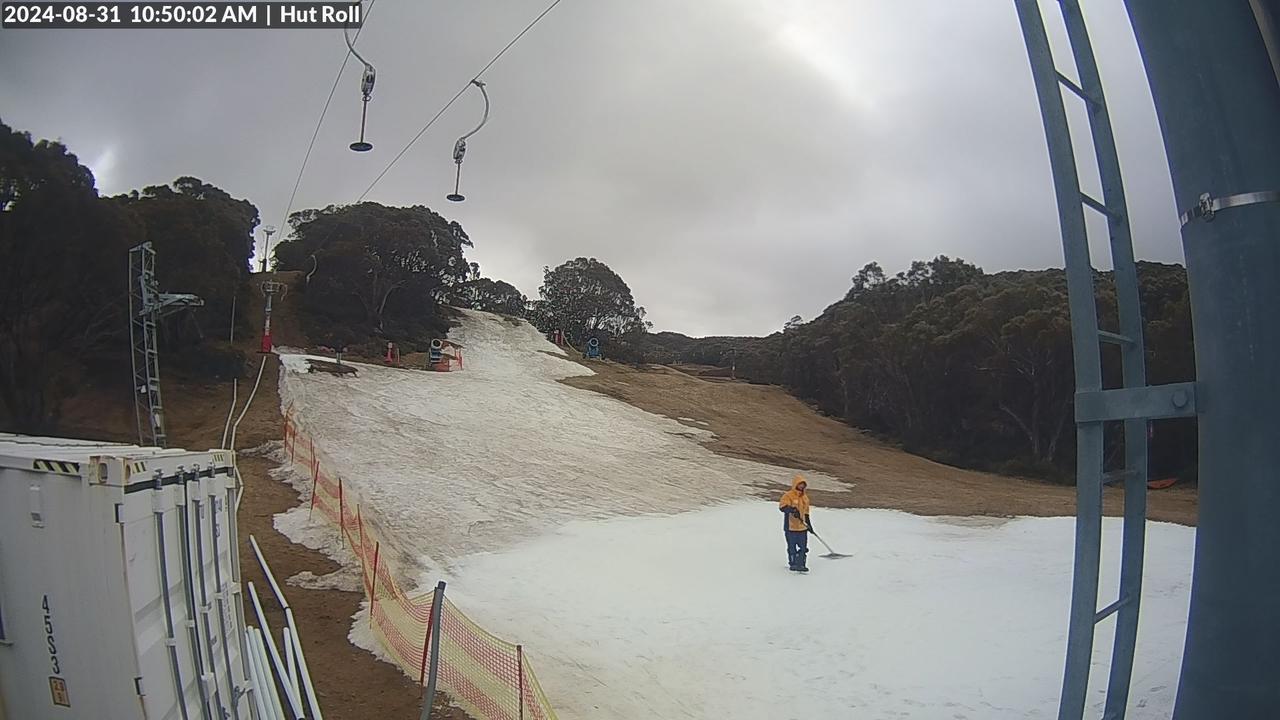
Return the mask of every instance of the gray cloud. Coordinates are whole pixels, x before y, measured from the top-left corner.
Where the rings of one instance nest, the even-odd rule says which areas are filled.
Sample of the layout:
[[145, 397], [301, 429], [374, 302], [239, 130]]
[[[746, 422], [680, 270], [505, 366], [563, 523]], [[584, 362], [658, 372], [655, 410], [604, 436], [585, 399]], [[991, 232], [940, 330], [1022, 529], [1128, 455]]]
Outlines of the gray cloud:
[[[677, 0], [566, 0], [486, 75], [494, 108], [491, 123], [471, 140], [463, 175], [464, 205], [445, 202], [453, 183], [452, 141], [480, 118], [480, 98], [469, 91], [382, 180], [368, 197], [390, 204], [424, 203], [463, 223], [477, 245], [472, 255], [487, 273], [536, 295], [542, 268], [579, 255], [597, 256], [624, 276], [658, 328], [697, 334], [768, 333], [794, 314], [812, 317], [843, 294], [854, 271], [874, 259], [891, 272], [938, 253], [964, 257], [990, 270], [1061, 266], [1061, 248], [1039, 115], [1012, 3], [1003, 1]], [[346, 46], [337, 31], [0, 31], [0, 104], [5, 122], [41, 137], [60, 137], [94, 169], [108, 194], [195, 174], [259, 205], [265, 223], [280, 225], [304, 151]], [[359, 46], [380, 71], [368, 128], [376, 151], [362, 156], [346, 150], [359, 126], [358, 64], [348, 64], [293, 208], [351, 202], [449, 97], [544, 6], [540, 1], [410, 3], [379, 0]], [[1138, 256], [1167, 262], [1182, 259], [1168, 176], [1147, 86], [1122, 5], [1118, 0], [1085, 2], [1122, 153]], [[1056, 3], [1044, 3], [1052, 29]]]

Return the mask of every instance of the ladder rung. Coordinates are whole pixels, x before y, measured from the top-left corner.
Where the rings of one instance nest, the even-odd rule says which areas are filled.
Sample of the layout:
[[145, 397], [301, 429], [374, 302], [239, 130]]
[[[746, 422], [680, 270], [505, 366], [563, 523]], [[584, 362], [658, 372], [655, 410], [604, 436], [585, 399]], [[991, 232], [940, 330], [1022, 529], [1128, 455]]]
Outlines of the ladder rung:
[[1088, 104], [1091, 110], [1099, 104], [1095, 98], [1072, 80], [1064, 75], [1059, 71], [1054, 70], [1059, 82], [1059, 83], [1066, 87]]
[[1128, 604], [1130, 599], [1128, 595], [1119, 599], [1096, 613], [1094, 619], [1094, 623], [1096, 624], [1118, 611], [1122, 607]]
[[1113, 211], [1103, 203], [1083, 192], [1080, 193], [1082, 202], [1087, 206], [1108, 217], [1115, 219], [1120, 217], [1119, 213]]
[[1100, 330], [1098, 333], [1099, 338], [1102, 342], [1106, 342], [1118, 345], [1128, 345], [1133, 343], [1133, 339], [1127, 336], [1107, 331]]

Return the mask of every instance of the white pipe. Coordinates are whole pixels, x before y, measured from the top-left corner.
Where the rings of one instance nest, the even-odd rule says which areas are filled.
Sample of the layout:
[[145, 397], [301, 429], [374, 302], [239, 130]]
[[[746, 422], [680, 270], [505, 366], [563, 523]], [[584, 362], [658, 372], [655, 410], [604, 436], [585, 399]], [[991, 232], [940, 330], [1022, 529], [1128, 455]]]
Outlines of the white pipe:
[[[281, 719], [288, 718], [276, 688], [275, 681], [266, 665], [266, 653], [264, 647], [263, 632], [257, 631], [255, 637], [255, 641], [259, 649], [261, 662], [263, 663], [264, 671], [267, 675], [268, 681], [272, 683], [270, 697], [273, 702], [275, 711]], [[300, 720], [306, 715], [300, 712], [293, 715]]]
[[259, 694], [266, 717], [276, 720], [284, 720], [282, 715], [277, 709], [273, 697], [275, 690], [269, 669], [254, 635], [252, 627], [248, 638], [258, 679]]
[[[237, 401], [238, 385], [238, 378], [233, 378], [233, 393], [232, 402], [230, 406], [221, 441], [220, 448], [225, 448], [230, 427], [231, 418], [234, 413]], [[230, 333], [229, 344], [234, 347], [235, 314], [236, 302], [236, 294], [233, 292], [230, 325]]]
[[306, 695], [315, 720], [323, 720], [314, 688], [296, 627], [291, 609], [286, 609], [285, 612], [287, 624], [294, 629], [291, 639], [294, 645], [302, 681], [306, 691]]
[[[277, 674], [284, 678], [286, 677], [286, 664], [282, 661], [264, 614], [259, 598], [253, 583], [249, 581], [247, 585], [260, 628], [270, 643], [264, 643], [269, 651], [271, 663]], [[304, 713], [300, 693], [294, 683], [291, 687], [289, 681], [284, 683], [286, 698], [295, 716], [302, 717]], [[292, 651], [288, 647], [286, 651]]]
[[[257, 670], [256, 659], [251, 656], [246, 656], [249, 665], [248, 678], [248, 682], [252, 696], [251, 709], [252, 707], [254, 717], [259, 718], [260, 720], [269, 718], [269, 714], [264, 705], [262, 698], [262, 682]], [[248, 638], [249, 633], [247, 627], [245, 630], [246, 644], [251, 644]]]
[[224, 430], [219, 447], [226, 448], [232, 420], [238, 400], [238, 378], [233, 378], [233, 395], [232, 400], [224, 426]]
[[[213, 698], [218, 711], [218, 715], [224, 718], [230, 715], [226, 706], [226, 702], [234, 702], [234, 698], [227, 698], [219, 681], [214, 641], [210, 615], [214, 610], [208, 589], [207, 575], [205, 558], [204, 531], [201, 518], [204, 511], [204, 504], [200, 499], [203, 493], [205, 480], [200, 481], [185, 484], [188, 500], [194, 507], [194, 518], [188, 529], [194, 534], [195, 540], [196, 571], [199, 593], [199, 606], [196, 611], [200, 619], [198, 624], [203, 630], [203, 647], [209, 675], [213, 678]], [[228, 689], [233, 684], [229, 663], [227, 669], [227, 683]], [[196, 497], [192, 500], [190, 496], [192, 484], [196, 485]]]
[[253, 644], [260, 674], [264, 683], [265, 700], [272, 718], [285, 718], [284, 712], [279, 699], [274, 680], [266, 663], [266, 653], [261, 632], [258, 628], [250, 628], [251, 632], [250, 639]]
[[251, 546], [256, 556], [260, 566], [269, 582], [275, 596], [279, 604], [285, 611], [289, 611], [289, 605], [283, 594], [260, 549], [255, 537], [251, 534], [249, 538]]
[[[231, 568], [232, 605], [236, 616], [237, 628], [246, 628], [238, 538], [239, 538], [237, 517], [238, 511], [238, 494], [235, 487], [226, 488], [228, 508], [227, 518]], [[239, 638], [239, 645], [242, 668], [247, 675], [248, 668], [246, 654], [248, 646], [242, 633]]]
[[255, 647], [252, 641], [251, 628], [246, 628], [244, 632], [246, 643], [250, 650], [247, 656], [250, 670], [250, 678], [253, 684], [253, 701], [259, 718], [264, 720], [270, 718], [270, 714], [267, 708], [264, 693], [266, 692], [265, 685]]
[[291, 630], [288, 626], [282, 629], [283, 639], [283, 643], [285, 647], [285, 656], [287, 672], [287, 676], [285, 679], [285, 684], [290, 687], [293, 693], [300, 695], [300, 690], [297, 678], [297, 671], [296, 654], [293, 649], [293, 645], [291, 639]]
[[253, 389], [240, 414], [232, 428], [229, 449], [234, 451], [236, 434], [240, 423], [247, 412], [255, 396], [260, 383], [268, 356], [264, 354], [260, 367]]

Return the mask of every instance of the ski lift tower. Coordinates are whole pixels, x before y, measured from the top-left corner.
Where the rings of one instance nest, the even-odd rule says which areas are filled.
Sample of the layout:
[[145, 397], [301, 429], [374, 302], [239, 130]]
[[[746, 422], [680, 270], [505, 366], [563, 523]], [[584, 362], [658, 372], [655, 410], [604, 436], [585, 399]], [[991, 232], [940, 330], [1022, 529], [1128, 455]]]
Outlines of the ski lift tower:
[[166, 448], [167, 442], [161, 396], [156, 328], [159, 319], [184, 309], [202, 306], [205, 302], [195, 295], [187, 294], [160, 293], [155, 276], [155, 253], [149, 241], [129, 250], [129, 304], [135, 414], [140, 445]]
[[288, 285], [272, 280], [267, 280], [262, 283], [260, 287], [265, 296], [265, 307], [264, 326], [259, 353], [266, 354], [273, 352], [273, 343], [271, 333], [271, 319], [273, 304], [273, 298], [278, 294], [282, 299], [288, 290]]
[[[1280, 2], [1271, 0], [1125, 0], [1152, 92], [1179, 209], [1193, 320], [1197, 378], [1190, 383], [1147, 384], [1138, 281], [1119, 162], [1102, 83], [1079, 0], [1059, 0], [1071, 56], [1055, 58], [1037, 0], [1014, 0], [1024, 34], [1048, 145], [1065, 255], [1075, 359], [1077, 444], [1077, 525], [1072, 602], [1059, 720], [1079, 720], [1088, 702], [1095, 625], [1116, 615], [1103, 718], [1121, 720], [1128, 709], [1141, 594], [1146, 518], [1147, 422], [1158, 418], [1197, 417], [1199, 436], [1199, 508], [1191, 597], [1174, 720], [1274, 717], [1280, 702], [1280, 627], [1275, 618], [1275, 599], [1279, 596], [1280, 490], [1275, 468], [1280, 465], [1280, 385], [1274, 378], [1280, 342], [1275, 316], [1280, 304], [1280, 132]], [[1124, 485], [1124, 512], [1118, 598], [1098, 609], [1103, 485], [1110, 478]], [[1085, 209], [1106, 218], [1119, 316], [1118, 332], [1099, 328]], [[1081, 188], [1065, 102], [1084, 106], [1102, 190], [1099, 198]], [[1103, 473], [1104, 433], [1112, 422], [1123, 426], [1125, 466], [1116, 473]], [[1104, 388], [1099, 347], [1103, 343], [1120, 346], [1121, 388]]]

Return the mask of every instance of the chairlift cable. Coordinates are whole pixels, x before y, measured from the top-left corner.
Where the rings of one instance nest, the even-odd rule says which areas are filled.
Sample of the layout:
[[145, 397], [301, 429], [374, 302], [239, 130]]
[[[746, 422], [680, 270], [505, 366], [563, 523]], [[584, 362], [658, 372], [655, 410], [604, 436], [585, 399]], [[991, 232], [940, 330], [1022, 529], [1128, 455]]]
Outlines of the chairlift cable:
[[480, 80], [481, 76], [497, 63], [515, 44], [559, 4], [563, 0], [553, 0], [548, 6], [509, 42], [446, 103], [424, 126], [388, 164], [357, 199], [357, 203], [362, 202], [372, 190], [391, 169], [457, 100], [463, 95], [473, 82]]
[[364, 13], [364, 21], [349, 43], [349, 51], [345, 56], [336, 76], [316, 125], [293, 187], [280, 227], [288, 227], [288, 218], [294, 204], [299, 187], [315, 145], [325, 117], [351, 57], [354, 52], [354, 44], [358, 39], [361, 32], [367, 24], [376, 0], [371, 0], [368, 8]]

